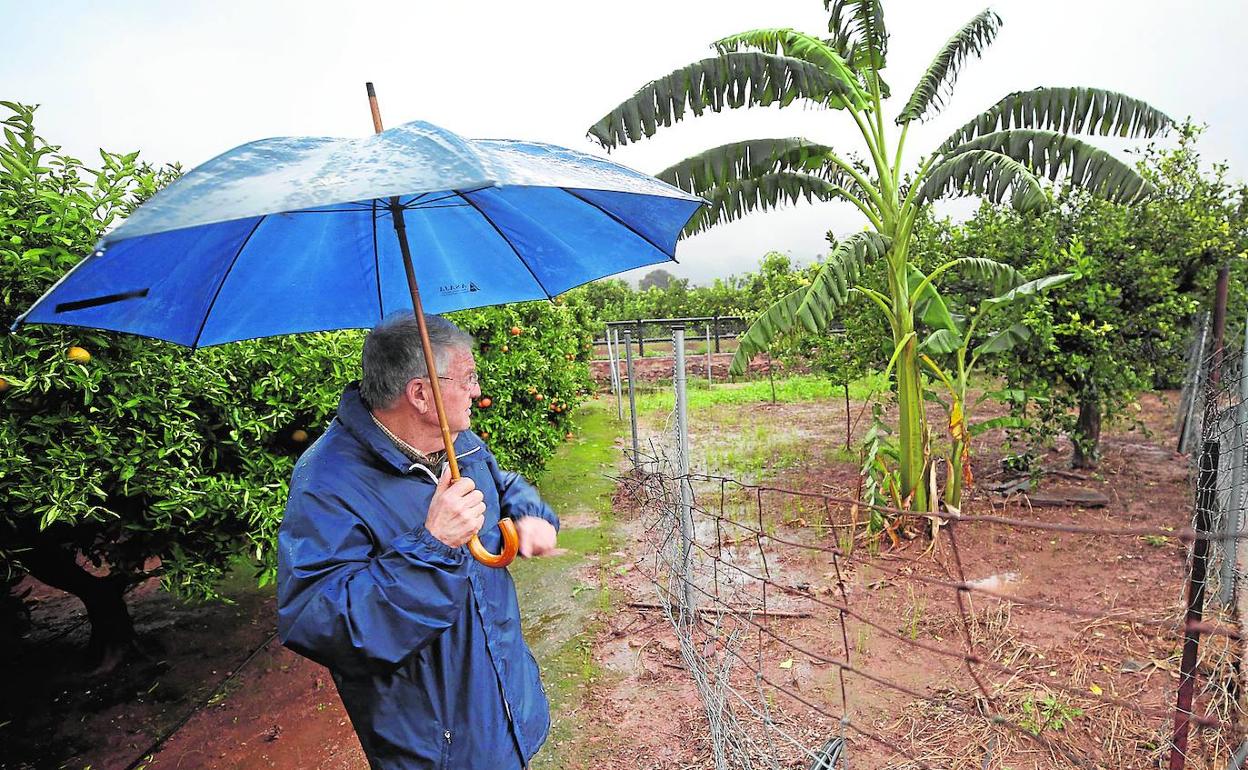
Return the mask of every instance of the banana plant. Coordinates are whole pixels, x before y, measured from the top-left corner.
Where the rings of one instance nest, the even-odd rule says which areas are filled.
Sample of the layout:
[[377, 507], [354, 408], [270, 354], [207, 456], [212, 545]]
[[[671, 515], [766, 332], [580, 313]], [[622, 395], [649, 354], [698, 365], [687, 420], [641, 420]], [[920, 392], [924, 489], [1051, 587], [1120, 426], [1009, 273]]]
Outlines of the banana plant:
[[[993, 428], [1020, 427], [1018, 417], [1004, 416], [973, 423], [967, 398], [971, 374], [983, 356], [1004, 353], [1030, 338], [1031, 332], [1023, 323], [1017, 322], [985, 335], [977, 333], [995, 312], [1025, 303], [1043, 292], [1078, 278], [1078, 273], [1064, 273], [1028, 280], [1011, 267], [984, 258], [959, 258], [947, 262], [919, 280], [911, 295], [916, 301], [925, 298], [935, 306], [945, 307], [933, 281], [943, 273], [961, 266], [993, 279], [998, 295], [982, 300], [970, 320], [951, 315], [936, 320], [935, 328], [919, 346], [921, 362], [947, 390], [950, 400], [946, 405], [950, 438], [947, 475], [943, 498], [946, 508], [960, 510], [964, 486], [972, 483], [971, 438]], [[935, 357], [952, 359], [948, 369], [938, 364]]]
[[[892, 90], [882, 77], [890, 51], [882, 0], [822, 0], [829, 17], [827, 36], [806, 34], [789, 28], [757, 29], [715, 41], [716, 55], [687, 65], [647, 84], [588, 129], [607, 150], [635, 142], [688, 117], [738, 108], [811, 104], [852, 121], [861, 137], [860, 155], [802, 138], [769, 138], [726, 144], [685, 159], [656, 175], [704, 198], [710, 203], [687, 227], [685, 235], [800, 200], [839, 200], [854, 206], [866, 220], [866, 229], [843, 240], [824, 262], [815, 280], [766, 309], [744, 334], [731, 369], [737, 374], [776, 337], [799, 327], [822, 332], [850, 296], [863, 296], [878, 306], [893, 336], [901, 499], [913, 511], [933, 510], [926, 479], [930, 471], [919, 336], [940, 311], [928, 296], [915, 295], [910, 251], [916, 218], [933, 200], [972, 194], [1028, 212], [1048, 205], [1050, 198], [1040, 180], [1058, 178], [1116, 202], [1130, 203], [1150, 193], [1152, 187], [1125, 162], [1073, 135], [1077, 133], [1149, 138], [1169, 128], [1172, 119], [1149, 104], [1121, 93], [1090, 87], [1042, 87], [1011, 93], [957, 129], [913, 166], [904, 165], [907, 134], [914, 123], [931, 119], [942, 111], [965, 63], [982, 55], [1001, 29], [1001, 17], [987, 9], [968, 21], [942, 46], [895, 117], [886, 122], [884, 104]], [[863, 286], [858, 277], [866, 270], [882, 270], [882, 292]]]

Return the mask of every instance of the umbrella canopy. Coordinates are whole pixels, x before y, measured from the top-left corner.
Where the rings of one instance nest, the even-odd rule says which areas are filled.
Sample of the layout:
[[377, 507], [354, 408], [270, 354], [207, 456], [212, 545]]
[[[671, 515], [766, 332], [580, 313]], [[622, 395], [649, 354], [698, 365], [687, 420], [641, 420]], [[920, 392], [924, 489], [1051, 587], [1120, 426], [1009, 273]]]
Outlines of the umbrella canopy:
[[[372, 327], [394, 310], [416, 313], [451, 477], [460, 476], [423, 315], [502, 303], [549, 298], [584, 282], [640, 266], [673, 260], [677, 236], [703, 200], [653, 178], [596, 157], [550, 145], [506, 140], [469, 140], [427, 123], [413, 122], [382, 132], [373, 87], [367, 84], [377, 134], [363, 139], [275, 138], [242, 145], [190, 171], [140, 207], [13, 324], [45, 323], [99, 328], [162, 339], [192, 348], [289, 333]], [[475, 534], [468, 546], [474, 557], [488, 566], [505, 567], [517, 553], [518, 535], [510, 520], [500, 520], [504, 551], [491, 555]]]
[[673, 260], [677, 236], [703, 200], [655, 179], [598, 157], [547, 144], [505, 140], [470, 140], [428, 123], [413, 122], [364, 138], [273, 138], [242, 145], [190, 171], [139, 208], [14, 324], [44, 323], [90, 327], [137, 334], [195, 347], [281, 334], [374, 326], [390, 312], [413, 309], [395, 225], [394, 202], [399, 205], [425, 312], [438, 313], [509, 302], [549, 298], [585, 282], [637, 267]]

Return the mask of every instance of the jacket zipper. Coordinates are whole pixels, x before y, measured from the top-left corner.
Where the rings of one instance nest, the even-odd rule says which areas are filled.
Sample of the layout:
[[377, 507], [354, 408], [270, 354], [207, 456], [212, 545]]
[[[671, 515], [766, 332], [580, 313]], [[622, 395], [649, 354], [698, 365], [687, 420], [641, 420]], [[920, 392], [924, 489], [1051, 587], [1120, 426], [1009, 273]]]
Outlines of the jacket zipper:
[[440, 763], [440, 770], [448, 770], [450, 763], [450, 750], [452, 742], [452, 734], [450, 730], [445, 730], [443, 734], [444, 742], [444, 746], [442, 752], [442, 759]]

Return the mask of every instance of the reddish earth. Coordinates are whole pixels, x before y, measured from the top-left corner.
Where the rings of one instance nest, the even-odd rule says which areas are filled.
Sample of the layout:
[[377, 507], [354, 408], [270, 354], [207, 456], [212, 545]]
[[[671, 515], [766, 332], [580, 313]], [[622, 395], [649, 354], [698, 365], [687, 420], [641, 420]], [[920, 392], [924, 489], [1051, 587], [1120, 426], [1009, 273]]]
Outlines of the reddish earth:
[[[1085, 535], [967, 522], [957, 525], [958, 567], [947, 533], [934, 546], [922, 534], [873, 556], [860, 540], [856, 554], [840, 563], [852, 616], [842, 637], [839, 613], [826, 605], [841, 600], [831, 555], [780, 542], [833, 547], [837, 539], [814, 524], [823, 519], [821, 506], [790, 495], [768, 492], [763, 502], [766, 561], [773, 580], [802, 590], [770, 592], [771, 610], [808, 612], [809, 617], [718, 616], [719, 632], [705, 622], [692, 636], [710, 671], [735, 657], [734, 694], [724, 695], [753, 739], [785, 767], [806, 768], [811, 759], [782, 739], [785, 733], [812, 750], [839, 732], [837, 718], [848, 711], [851, 766], [969, 768], [1146, 767], [1166, 760], [1177, 681], [1186, 553], [1175, 537], [1151, 543], [1138, 536]], [[616, 616], [598, 643], [599, 661], [622, 676], [598, 692], [598, 718], [614, 725], [588, 766], [668, 769], [714, 766], [708, 724], [669, 622], [659, 611], [634, 607]], [[1097, 475], [1064, 472], [1070, 446], [1063, 441], [1042, 460], [1060, 474], [1046, 477], [1044, 487], [1100, 491], [1111, 500], [1105, 508], [1029, 507], [1026, 500], [973, 495], [965, 512], [1010, 517], [1036, 523], [1176, 529], [1187, 525], [1191, 496], [1184, 458], [1167, 447], [1173, 407], [1155, 396], [1143, 399], [1142, 429], [1115, 432], [1105, 440], [1105, 458]], [[638, 605], [656, 600], [651, 522], [643, 512], [626, 525], [637, 567], [614, 580], [617, 592]], [[755, 425], [819, 426], [814, 435], [844, 435], [832, 414], [811, 405], [762, 405], [728, 422], [732, 431], [747, 435]], [[852, 464], [817, 461], [774, 473], [773, 486], [848, 496], [858, 484]], [[1239, 737], [1230, 725], [1224, 731], [1194, 731], [1187, 768], [1220, 767]], [[1087, 615], [1036, 608], [977, 594], [968, 597], [964, 626], [955, 590], [916, 579], [957, 581], [961, 575], [999, 593], [1082, 611]], [[1201, 682], [1233, 677], [1233, 658], [1224, 637], [1205, 637]], [[749, 533], [719, 536], [733, 563], [759, 563], [757, 542]], [[1198, 699], [1196, 713], [1226, 718], [1233, 707], [1215, 688]], [[986, 708], [1039, 731], [1043, 744], [1021, 731], [995, 728], [979, 714]], [[729, 604], [761, 610], [760, 582], [747, 581], [734, 592]], [[966, 627], [976, 651], [991, 663], [974, 666], [991, 706], [964, 664]], [[1004, 449], [987, 449], [975, 463], [982, 480], [992, 480]], [[844, 701], [835, 660], [847, 661], [862, 673], [847, 673]], [[725, 654], [725, 628], [743, 632], [733, 654]], [[836, 525], [850, 522], [849, 506], [833, 505], [830, 518]], [[837, 447], [814, 441], [808, 457], [828, 456]], [[713, 511], [719, 506], [714, 486], [698, 499]], [[763, 730], [749, 708], [766, 713], [774, 728]], [[1002, 446], [1004, 437], [988, 435], [982, 447]], [[762, 617], [768, 634], [749, 621]]]
[[[21, 657], [6, 661], [0, 716], [0, 768], [126, 768], [167, 732], [178, 728], [146, 768], [363, 768], [366, 763], [325, 670], [280, 648], [273, 640], [272, 596], [239, 589], [235, 605], [182, 606], [149, 586], [131, 604], [150, 659], [132, 662], [110, 676], [84, 677], [65, 664], [86, 642], [79, 608], [70, 598], [45, 590], [35, 610], [36, 626]], [[1069, 766], [1069, 761], [1019, 734], [992, 728], [978, 714], [977, 685], [958, 656], [966, 648], [955, 591], [914, 579], [956, 580], [959, 571], [946, 533], [931, 552], [916, 523], [900, 545], [876, 552], [860, 537], [854, 556], [841, 562], [850, 607], [864, 620], [849, 619], [843, 639], [838, 612], [809, 599], [840, 600], [830, 554], [778, 542], [831, 547], [837, 540], [823, 524], [847, 524], [850, 508], [832, 505], [830, 523], [820, 509], [780, 493], [768, 493], [765, 547], [774, 580], [802, 590], [769, 592], [768, 607], [810, 616], [767, 618], [768, 629], [803, 653], [749, 627], [735, 650], [745, 659], [730, 678], [750, 703], [765, 705], [775, 724], [810, 748], [835, 734], [843, 704], [835, 660], [844, 660], [895, 688], [847, 674], [852, 767], [1044, 768]], [[976, 667], [997, 712], [1022, 721], [1027, 704], [1052, 696], [1062, 708], [1083, 711], [1041, 731], [1045, 738], [1103, 768], [1156, 766], [1176, 686], [1178, 641], [1175, 625], [1183, 592], [1184, 550], [1174, 537], [1152, 544], [1136, 536], [1090, 536], [963, 522], [956, 533], [962, 573], [1015, 596], [1085, 609], [1096, 617], [1081, 617], [972, 594], [967, 609], [975, 652], [1013, 672], [1008, 676], [983, 663]], [[620, 498], [621, 561], [633, 566], [610, 576], [615, 609], [603, 621], [591, 655], [598, 668], [584, 683], [585, 701], [569, 718], [583, 725], [570, 767], [671, 769], [713, 766], [706, 715], [667, 619], [658, 611], [634, 605], [654, 603], [652, 548], [644, 519]], [[1185, 459], [1170, 451], [1172, 405], [1148, 395], [1140, 418], [1154, 433], [1123, 429], [1109, 435], [1098, 475], [1045, 476], [1044, 485], [1101, 490], [1111, 501], [1105, 508], [1036, 507], [975, 492], [965, 512], [1003, 515], [1034, 522], [1182, 528], [1191, 509]], [[751, 440], [764, 425], [807, 437], [800, 463], [761, 470], [774, 486], [849, 496], [858, 484], [853, 464], [837, 460], [834, 436], [844, 436], [844, 415], [816, 404], [753, 405], [730, 416], [714, 414], [695, 426], [694, 447]], [[1196, 732], [1188, 768], [1212, 768], [1238, 737], [1230, 732]], [[747, 725], [748, 732], [788, 767], [808, 767], [810, 761], [776, 735]], [[1003, 437], [987, 434], [975, 466], [981, 484], [998, 480]], [[1230, 661], [1223, 640], [1204, 644], [1202, 677], [1225, 673]], [[757, 540], [724, 533], [712, 547], [752, 558]], [[1050, 470], [1064, 469], [1069, 447], [1063, 442], [1042, 460]], [[702, 630], [699, 653], [715, 657], [723, 641]], [[731, 601], [749, 603], [757, 598], [747, 582]], [[1225, 707], [1207, 695], [1198, 702], [1198, 713]], [[915, 640], [954, 653], [948, 657], [912, 645]], [[759, 687], [753, 667], [773, 683]], [[714, 494], [699, 499], [715, 510]]]

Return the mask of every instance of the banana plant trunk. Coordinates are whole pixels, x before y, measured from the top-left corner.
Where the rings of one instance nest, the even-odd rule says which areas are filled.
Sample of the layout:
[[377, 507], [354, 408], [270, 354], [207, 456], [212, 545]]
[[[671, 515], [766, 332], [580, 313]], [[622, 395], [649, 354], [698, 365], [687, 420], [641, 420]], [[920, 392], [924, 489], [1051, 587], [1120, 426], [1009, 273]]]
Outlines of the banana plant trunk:
[[963, 455], [967, 444], [963, 440], [957, 439], [953, 443], [950, 455], [949, 470], [944, 492], [944, 501], [947, 508], [960, 510], [965, 469]]
[[896, 364], [899, 411], [899, 457], [902, 502], [908, 510], [928, 511], [927, 489], [924, 481], [926, 462], [925, 440], [926, 424], [922, 385], [920, 378], [917, 338], [911, 337], [904, 345]]

